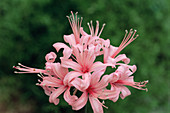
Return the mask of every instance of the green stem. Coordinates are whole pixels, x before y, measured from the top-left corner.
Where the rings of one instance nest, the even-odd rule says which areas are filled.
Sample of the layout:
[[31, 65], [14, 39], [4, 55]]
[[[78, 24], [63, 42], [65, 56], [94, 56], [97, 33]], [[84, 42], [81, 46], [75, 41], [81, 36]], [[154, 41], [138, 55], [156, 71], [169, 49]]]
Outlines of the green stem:
[[87, 103], [85, 106], [85, 113], [87, 113]]

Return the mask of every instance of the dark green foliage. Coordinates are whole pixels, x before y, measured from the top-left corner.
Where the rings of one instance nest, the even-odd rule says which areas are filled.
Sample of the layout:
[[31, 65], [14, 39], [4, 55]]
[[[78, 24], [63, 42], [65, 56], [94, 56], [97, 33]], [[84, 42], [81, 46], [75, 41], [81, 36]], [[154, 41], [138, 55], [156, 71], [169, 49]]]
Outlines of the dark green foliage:
[[[141, 91], [131, 88], [132, 94], [131, 96], [127, 97], [123, 100], [119, 99], [118, 102], [114, 103], [110, 101], [105, 102], [109, 109], [104, 109], [105, 113], [168, 113], [168, 93], [170, 84], [168, 83], [170, 79], [169, 74], [170, 45], [170, 12], [168, 12], [170, 4], [169, 0], [93, 0], [95, 1], [89, 0], [84, 1], [78, 0], [4, 0], [0, 0], [0, 97], [0, 113], [50, 113], [66, 113], [83, 112], [84, 108], [79, 111], [73, 111], [69, 105], [64, 100], [62, 96], [60, 96], [61, 99], [59, 105], [56, 106], [48, 102], [48, 96], [45, 95], [41, 87], [36, 86], [35, 84], [39, 78], [34, 74], [21, 74], [23, 75], [13, 74], [12, 66], [20, 62], [31, 67], [43, 68], [45, 64], [45, 55], [50, 52], [56, 50], [51, 46], [56, 42], [63, 42], [63, 34], [72, 34], [66, 15], [70, 15], [70, 11], [79, 12], [79, 16], [84, 16], [83, 25], [84, 29], [89, 32], [86, 22], [99, 20], [101, 25], [106, 22], [106, 26], [101, 36], [106, 39], [108, 38], [111, 40], [111, 44], [118, 46], [123, 38], [125, 29], [133, 28], [138, 30], [139, 38], [122, 51], [121, 53], [126, 53], [131, 60], [131, 64], [136, 64], [138, 68], [137, 72], [135, 74], [135, 81], [149, 80], [150, 82], [147, 86], [149, 90], [147, 93], [145, 91]], [[88, 113], [93, 112], [88, 102]], [[56, 55], [61, 56], [61, 53]]]

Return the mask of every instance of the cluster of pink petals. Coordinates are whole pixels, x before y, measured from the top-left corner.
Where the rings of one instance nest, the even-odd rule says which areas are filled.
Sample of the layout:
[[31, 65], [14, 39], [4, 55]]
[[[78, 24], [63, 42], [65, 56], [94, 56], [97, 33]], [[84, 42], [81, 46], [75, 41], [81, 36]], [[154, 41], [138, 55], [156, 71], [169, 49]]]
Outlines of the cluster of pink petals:
[[[64, 93], [63, 97], [68, 104], [71, 105], [73, 110], [78, 110], [84, 107], [89, 99], [91, 105], [94, 113], [103, 113], [103, 107], [107, 108], [101, 100], [105, 100], [108, 99], [114, 102], [118, 100], [119, 96], [123, 99], [127, 96], [131, 94], [130, 90], [125, 86], [130, 86], [142, 90], [147, 90], [147, 88], [144, 88], [148, 81], [140, 82], [134, 82], [132, 74], [136, 71], [136, 65], [129, 65], [130, 59], [124, 54], [119, 54], [121, 50], [125, 48], [129, 44], [139, 36], [137, 34], [135, 37], [136, 30], [127, 31], [123, 40], [119, 47], [115, 47], [110, 44], [110, 39], [104, 40], [100, 36], [105, 25], [99, 30], [99, 23], [100, 22], [96, 21], [96, 28], [93, 27], [92, 20], [88, 25], [90, 30], [90, 34], [86, 33], [81, 26], [82, 20], [77, 17], [77, 13], [74, 15], [71, 11], [71, 16], [68, 17], [69, 22], [73, 32], [73, 34], [69, 35], [64, 35], [64, 41], [69, 44], [59, 43], [55, 43], [53, 46], [58, 53], [60, 49], [63, 49], [63, 57], [60, 57], [61, 63], [55, 61], [57, 55], [53, 52], [48, 53], [45, 57], [46, 61], [45, 65], [45, 69], [39, 69], [27, 67], [19, 63], [17, 67], [13, 67], [21, 71], [15, 73], [39, 73], [38, 75], [42, 78], [37, 85], [41, 86], [44, 90], [45, 94], [49, 96], [49, 102], [57, 105], [59, 102], [59, 96]], [[113, 72], [106, 76], [105, 72], [107, 67], [115, 68]], [[100, 61], [96, 61], [96, 57], [103, 55], [103, 62]], [[77, 96], [78, 93], [82, 96]], [[110, 88], [107, 87], [110, 86]]]

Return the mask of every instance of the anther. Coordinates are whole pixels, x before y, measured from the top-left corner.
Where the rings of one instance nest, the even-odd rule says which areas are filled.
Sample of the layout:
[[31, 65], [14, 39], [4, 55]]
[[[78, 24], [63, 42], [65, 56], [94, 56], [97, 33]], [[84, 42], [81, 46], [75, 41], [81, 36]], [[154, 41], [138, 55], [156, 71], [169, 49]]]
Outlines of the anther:
[[104, 28], [104, 26], [107, 24], [104, 23], [99, 33], [98, 38], [100, 36]]
[[14, 71], [14, 73], [19, 73], [16, 71]]
[[39, 74], [36, 75], [41, 78], [43, 77]]
[[41, 85], [38, 83], [36, 83], [36, 85]]
[[18, 65], [23, 65], [20, 63], [18, 63]]
[[105, 104], [105, 101], [103, 99], [102, 104]]

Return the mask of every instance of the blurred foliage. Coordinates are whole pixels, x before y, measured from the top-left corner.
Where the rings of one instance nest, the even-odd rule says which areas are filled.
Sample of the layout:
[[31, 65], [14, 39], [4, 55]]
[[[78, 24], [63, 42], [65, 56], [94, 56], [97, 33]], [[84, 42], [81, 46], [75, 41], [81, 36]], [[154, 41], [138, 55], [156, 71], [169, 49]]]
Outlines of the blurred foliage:
[[[137, 72], [135, 74], [135, 81], [148, 80], [150, 81], [147, 86], [149, 90], [148, 93], [131, 88], [132, 94], [131, 96], [127, 97], [123, 100], [119, 99], [118, 102], [114, 103], [110, 101], [106, 101], [106, 104], [110, 109], [104, 109], [105, 113], [168, 113], [168, 102], [170, 106], [170, 83], [169, 71], [170, 45], [170, 14], [169, 10], [170, 2], [167, 0], [96, 0], [93, 1], [89, 0], [84, 1], [78, 0], [6, 0], [1, 0], [0, 3], [0, 97], [0, 113], [52, 113], [66, 113], [83, 112], [84, 109], [77, 111], [73, 111], [69, 105], [64, 100], [62, 96], [60, 98], [60, 103], [56, 106], [48, 102], [48, 97], [44, 94], [43, 89], [35, 85], [38, 78], [35, 74], [21, 74], [23, 75], [13, 74], [12, 66], [20, 62], [31, 67], [43, 68], [45, 61], [44, 56], [51, 51], [55, 51], [52, 46], [53, 43], [58, 42], [63, 42], [63, 35], [72, 33], [69, 24], [65, 15], [70, 15], [70, 11], [79, 12], [79, 16], [84, 16], [83, 25], [85, 31], [89, 32], [86, 22], [99, 20], [101, 24], [106, 23], [106, 26], [101, 36], [106, 39], [108, 38], [111, 40], [111, 44], [118, 46], [123, 38], [125, 29], [133, 28], [138, 30], [139, 38], [123, 50], [122, 53], [126, 53], [131, 60], [131, 64], [136, 64], [138, 68]], [[88, 102], [88, 112], [91, 113], [92, 110]]]

